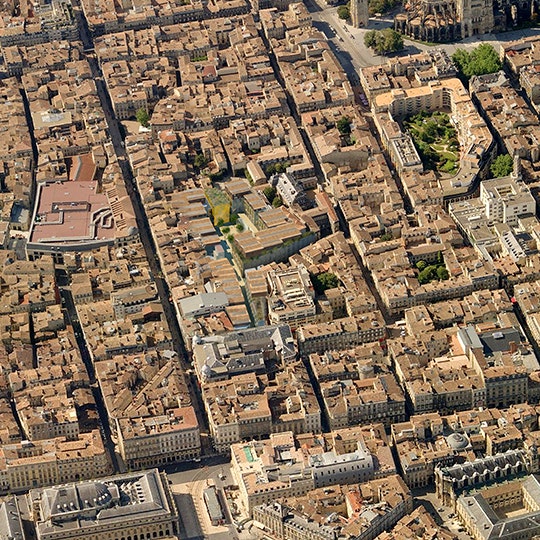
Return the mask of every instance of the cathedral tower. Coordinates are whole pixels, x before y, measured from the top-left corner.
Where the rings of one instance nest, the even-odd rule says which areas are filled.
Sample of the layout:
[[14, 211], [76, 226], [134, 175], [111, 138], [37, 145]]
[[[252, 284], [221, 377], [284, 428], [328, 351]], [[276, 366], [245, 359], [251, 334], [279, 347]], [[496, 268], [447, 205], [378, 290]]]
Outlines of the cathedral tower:
[[363, 27], [367, 27], [369, 18], [368, 7], [368, 0], [351, 0], [351, 5], [350, 9], [351, 15], [351, 20], [352, 26], [356, 28]]

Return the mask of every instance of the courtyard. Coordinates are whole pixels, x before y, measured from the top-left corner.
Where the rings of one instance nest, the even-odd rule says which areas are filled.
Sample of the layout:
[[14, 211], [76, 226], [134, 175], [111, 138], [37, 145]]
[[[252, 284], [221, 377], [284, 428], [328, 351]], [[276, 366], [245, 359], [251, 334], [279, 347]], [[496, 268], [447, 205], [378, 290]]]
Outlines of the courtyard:
[[411, 135], [425, 168], [431, 170], [452, 175], [456, 173], [459, 167], [459, 143], [456, 130], [450, 121], [448, 114], [438, 111], [432, 113], [422, 112], [408, 118], [404, 122], [405, 127]]

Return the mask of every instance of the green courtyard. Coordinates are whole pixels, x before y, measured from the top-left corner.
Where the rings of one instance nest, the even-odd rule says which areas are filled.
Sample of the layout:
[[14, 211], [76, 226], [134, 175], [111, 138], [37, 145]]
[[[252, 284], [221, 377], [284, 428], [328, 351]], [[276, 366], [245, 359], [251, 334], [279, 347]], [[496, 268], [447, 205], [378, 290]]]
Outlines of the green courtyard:
[[451, 123], [448, 115], [443, 112], [435, 112], [431, 113], [421, 112], [405, 120], [404, 125], [411, 135], [424, 165], [425, 169], [451, 174], [455, 174], [459, 167], [459, 144], [456, 131]]

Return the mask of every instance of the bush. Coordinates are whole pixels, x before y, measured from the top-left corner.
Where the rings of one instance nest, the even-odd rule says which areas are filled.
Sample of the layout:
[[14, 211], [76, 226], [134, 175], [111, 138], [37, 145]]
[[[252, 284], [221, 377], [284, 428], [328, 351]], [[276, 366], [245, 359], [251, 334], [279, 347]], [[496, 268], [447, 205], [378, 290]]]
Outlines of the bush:
[[281, 173], [285, 172], [287, 168], [291, 165], [290, 162], [286, 161], [287, 162], [281, 162], [276, 164], [275, 167], [276, 173]]
[[428, 283], [437, 277], [437, 266], [433, 265], [429, 265], [423, 270], [418, 274], [418, 282], [421, 284], [426, 284]]
[[232, 243], [234, 239], [234, 235], [230, 234], [226, 237], [226, 238], [228, 242]]
[[494, 177], [498, 178], [507, 176], [511, 174], [513, 170], [513, 158], [508, 154], [498, 155], [491, 165], [490, 169]]
[[223, 226], [222, 231], [224, 234], [228, 234], [230, 231], [230, 227], [226, 226], [228, 227], [224, 227]]
[[275, 164], [271, 164], [267, 166], [266, 166], [264, 170], [266, 175], [269, 176], [273, 176], [271, 175], [276, 174], [276, 166]]
[[244, 231], [244, 226], [240, 223], [239, 222], [236, 226], [237, 231], [241, 232]]
[[448, 280], [449, 278], [449, 273], [447, 269], [443, 266], [439, 266], [437, 269], [437, 276], [439, 280]]

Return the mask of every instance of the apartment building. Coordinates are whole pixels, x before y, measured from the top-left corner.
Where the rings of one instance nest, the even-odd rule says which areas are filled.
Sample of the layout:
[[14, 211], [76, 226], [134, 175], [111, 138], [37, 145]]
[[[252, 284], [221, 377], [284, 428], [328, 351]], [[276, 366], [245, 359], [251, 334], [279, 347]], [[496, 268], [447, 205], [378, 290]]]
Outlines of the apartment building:
[[391, 531], [384, 532], [379, 536], [379, 540], [407, 540], [411, 538], [416, 538], [420, 540], [431, 540], [433, 537], [441, 540], [456, 540], [456, 535], [443, 527], [437, 524], [432, 516], [432, 514], [421, 505], [415, 509], [412, 513], [401, 518]]
[[493, 74], [475, 77], [471, 82], [471, 93], [487, 121], [493, 129], [500, 150], [513, 156], [517, 155], [523, 159], [533, 163], [538, 161], [540, 157], [539, 143], [540, 139], [540, 128], [537, 121], [537, 116], [530, 108], [526, 102], [512, 86], [503, 71]]
[[289, 324], [293, 331], [297, 326], [314, 322], [316, 318], [316, 306], [314, 300], [315, 295], [308, 271], [304, 266], [300, 266], [284, 271], [272, 271], [268, 273], [267, 278], [269, 283], [270, 293], [268, 299], [268, 317], [270, 324]]
[[285, 365], [296, 358], [296, 348], [290, 327], [286, 324], [265, 326], [228, 333], [220, 337], [196, 338], [193, 345], [193, 355], [196, 372], [198, 377], [201, 382], [226, 379], [230, 376], [248, 372], [265, 373], [267, 362], [274, 362]]
[[370, 376], [370, 369], [360, 368], [360, 378], [339, 380], [320, 383], [321, 391], [330, 428], [336, 429], [368, 422], [381, 422], [387, 426], [405, 420], [405, 395], [392, 374], [388, 373]]
[[305, 355], [313, 353], [322, 353], [328, 350], [348, 349], [357, 345], [385, 339], [386, 333], [384, 320], [379, 311], [335, 320], [327, 323], [301, 325], [296, 331], [299, 353]]
[[210, 424], [210, 430], [215, 448], [220, 452], [228, 452], [231, 445], [245, 439], [256, 438], [285, 431], [291, 431], [297, 434], [304, 433], [318, 433], [321, 428], [321, 414], [315, 393], [304, 366], [300, 361], [280, 366], [272, 380], [266, 375], [256, 375], [254, 372], [233, 376], [227, 381], [206, 382], [202, 387], [203, 397]]
[[0, 449], [0, 453], [2, 457], [2, 466], [0, 470], [0, 489], [4, 492], [21, 492], [35, 488], [88, 479], [107, 475], [112, 473], [112, 467], [108, 453], [104, 446], [99, 430], [95, 430], [90, 433], [81, 433], [76, 440], [68, 440], [64, 437], [58, 437], [36, 442], [24, 441], [13, 444], [4, 444]]
[[308, 495], [312, 490], [332, 486], [339, 484], [352, 486], [376, 478], [394, 478], [395, 467], [382, 424], [333, 431], [328, 437], [320, 434], [295, 435], [291, 432], [272, 434], [269, 439], [234, 444], [231, 449], [233, 477], [238, 485], [244, 505], [251, 513], [258, 505], [270, 503], [279, 499]]
[[114, 359], [95, 362], [96, 375], [102, 391], [111, 429], [118, 442], [120, 455], [131, 469], [138, 469], [191, 459], [199, 456], [201, 447], [199, 427], [184, 374], [177, 365], [172, 352], [153, 350], [143, 355], [133, 354], [116, 355]]
[[384, 531], [392, 527], [404, 516], [412, 512], [412, 496], [400, 477], [396, 475], [382, 480], [372, 480], [349, 490], [342, 486], [338, 486], [332, 489], [315, 490], [302, 497], [291, 497], [284, 503], [272, 502], [254, 507], [253, 517], [265, 526], [273, 536], [281, 540], [299, 539], [304, 540], [316, 538], [330, 540], [338, 534], [345, 538], [367, 540], [372, 540]]
[[197, 458], [200, 454], [201, 446], [199, 425], [193, 407], [171, 408], [164, 414], [150, 417], [116, 418], [116, 430], [120, 454], [130, 470], [138, 470], [155, 465], [163, 465]]

